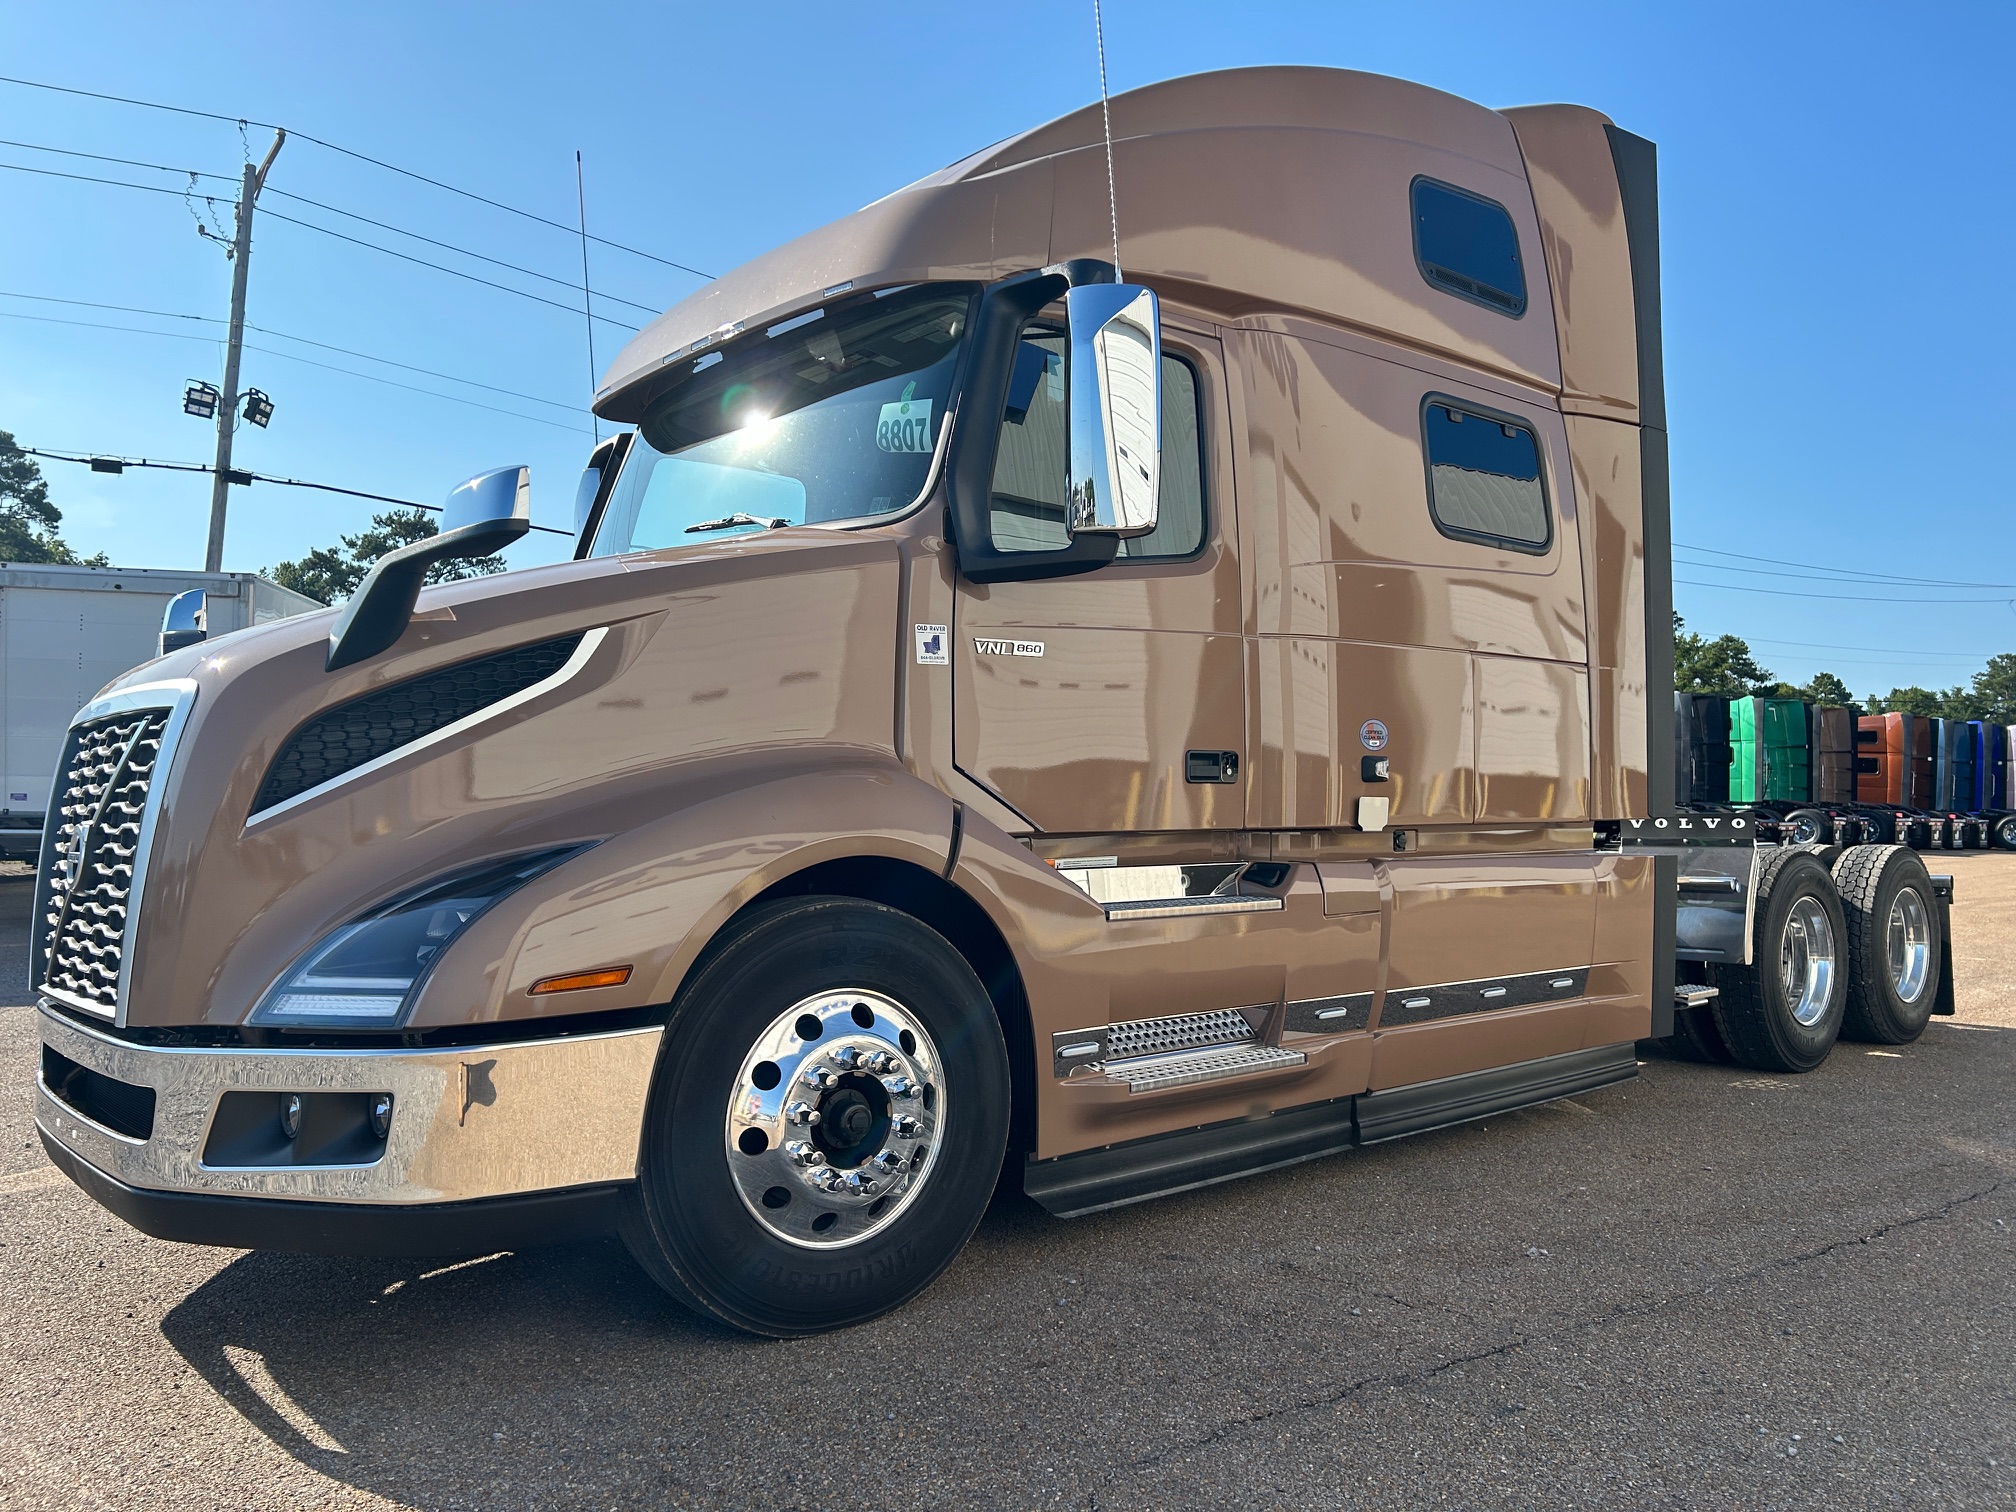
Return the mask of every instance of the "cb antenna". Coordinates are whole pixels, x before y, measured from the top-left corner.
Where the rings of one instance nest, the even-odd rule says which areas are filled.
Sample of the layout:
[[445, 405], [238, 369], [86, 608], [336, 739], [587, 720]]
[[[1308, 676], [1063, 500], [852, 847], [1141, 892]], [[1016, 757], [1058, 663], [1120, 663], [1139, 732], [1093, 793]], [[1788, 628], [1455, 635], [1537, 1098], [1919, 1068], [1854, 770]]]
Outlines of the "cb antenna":
[[1100, 0], [1093, 0], [1106, 160], [1109, 194], [1109, 215], [1112, 233], [1113, 263], [1117, 281], [1122, 281], [1117, 220], [1117, 193], [1115, 180], [1112, 136], [1103, 32], [1103, 19]]

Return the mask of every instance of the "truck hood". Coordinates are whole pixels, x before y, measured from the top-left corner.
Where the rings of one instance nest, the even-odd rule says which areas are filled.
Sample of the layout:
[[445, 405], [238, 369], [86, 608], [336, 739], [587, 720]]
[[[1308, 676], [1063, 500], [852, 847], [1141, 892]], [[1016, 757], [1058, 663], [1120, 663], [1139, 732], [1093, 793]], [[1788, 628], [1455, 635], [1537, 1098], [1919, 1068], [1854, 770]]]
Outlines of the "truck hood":
[[[885, 761], [893, 757], [899, 554], [897, 531], [797, 528], [661, 552], [561, 564], [426, 589], [407, 633], [385, 654], [332, 674], [323, 670], [332, 613], [310, 615], [224, 637], [135, 669], [107, 692], [159, 687], [188, 699], [186, 718], [166, 760], [127, 971], [127, 1022], [137, 1024], [240, 1023], [280, 971], [330, 929], [444, 871], [516, 850], [602, 839], [663, 810], [697, 765], [751, 762], [809, 747]], [[513, 687], [507, 674], [528, 648], [546, 648], [538, 681]], [[286, 802], [267, 783], [283, 756], [296, 763]], [[303, 787], [298, 758], [307, 748], [314, 780]]]

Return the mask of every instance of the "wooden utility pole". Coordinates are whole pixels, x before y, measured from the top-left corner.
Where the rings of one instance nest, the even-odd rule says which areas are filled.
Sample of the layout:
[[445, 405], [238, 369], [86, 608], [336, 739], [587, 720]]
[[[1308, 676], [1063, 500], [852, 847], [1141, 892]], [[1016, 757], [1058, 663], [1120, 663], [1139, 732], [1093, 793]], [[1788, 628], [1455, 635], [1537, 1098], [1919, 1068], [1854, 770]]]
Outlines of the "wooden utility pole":
[[232, 250], [233, 276], [225, 371], [217, 419], [218, 432], [205, 564], [205, 571], [221, 572], [233, 438], [240, 397], [238, 390], [254, 202], [285, 139], [285, 131], [278, 131], [264, 161], [255, 169], [249, 162], [244, 167]]

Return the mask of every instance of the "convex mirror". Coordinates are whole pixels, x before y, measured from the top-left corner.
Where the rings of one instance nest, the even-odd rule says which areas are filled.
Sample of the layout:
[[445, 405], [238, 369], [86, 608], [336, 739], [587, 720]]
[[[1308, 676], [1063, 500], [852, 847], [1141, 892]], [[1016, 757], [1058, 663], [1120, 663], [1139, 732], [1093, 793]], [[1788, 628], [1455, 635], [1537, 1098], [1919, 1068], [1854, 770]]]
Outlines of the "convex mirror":
[[204, 641], [207, 637], [207, 590], [191, 589], [175, 595], [165, 607], [159, 643], [159, 654], [163, 655]]
[[531, 527], [529, 514], [530, 480], [527, 466], [497, 468], [470, 478], [453, 490], [443, 505], [439, 533], [390, 552], [376, 562], [347, 603], [332, 630], [326, 667], [329, 671], [372, 657], [397, 642], [409, 622], [428, 568], [438, 561], [489, 556], [524, 535]]
[[1073, 535], [1102, 534], [1123, 538], [1143, 536], [1157, 528], [1160, 469], [1161, 364], [1158, 296], [1143, 286], [1091, 283], [1069, 288], [1065, 298], [1069, 351], [1067, 368], [1069, 441], [1065, 523]]

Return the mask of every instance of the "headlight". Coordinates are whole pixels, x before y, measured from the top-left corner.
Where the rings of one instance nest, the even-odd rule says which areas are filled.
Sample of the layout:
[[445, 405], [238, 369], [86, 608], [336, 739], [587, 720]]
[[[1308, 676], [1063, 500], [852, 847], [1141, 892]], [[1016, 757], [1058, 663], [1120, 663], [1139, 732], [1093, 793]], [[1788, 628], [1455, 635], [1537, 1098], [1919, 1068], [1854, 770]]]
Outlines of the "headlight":
[[250, 1018], [254, 1024], [291, 1027], [394, 1028], [404, 1021], [431, 966], [452, 941], [492, 904], [584, 848], [571, 846], [492, 861], [445, 876], [327, 935], [269, 988]]

